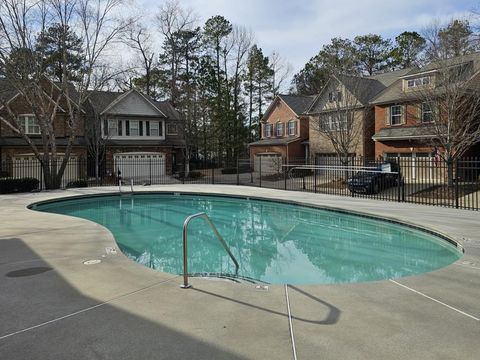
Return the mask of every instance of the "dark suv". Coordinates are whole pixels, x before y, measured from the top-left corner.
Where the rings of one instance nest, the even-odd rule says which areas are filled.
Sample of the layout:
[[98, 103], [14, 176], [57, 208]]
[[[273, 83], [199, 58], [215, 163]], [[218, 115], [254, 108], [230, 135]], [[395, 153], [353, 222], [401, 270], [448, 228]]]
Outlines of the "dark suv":
[[347, 180], [347, 187], [351, 192], [371, 194], [376, 194], [382, 190], [402, 184], [402, 177], [400, 173], [400, 166], [395, 162], [389, 161], [388, 162], [380, 163], [367, 164], [364, 171], [357, 172], [354, 176]]

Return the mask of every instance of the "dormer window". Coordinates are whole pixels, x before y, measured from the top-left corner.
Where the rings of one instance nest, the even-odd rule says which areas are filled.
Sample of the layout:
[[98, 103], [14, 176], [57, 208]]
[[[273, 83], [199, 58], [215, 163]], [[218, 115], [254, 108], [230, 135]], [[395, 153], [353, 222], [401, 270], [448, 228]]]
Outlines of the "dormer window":
[[276, 125], [276, 136], [279, 137], [284, 136], [284, 123], [282, 122], [277, 122]]
[[409, 89], [423, 86], [428, 85], [431, 83], [431, 79], [430, 76], [422, 76], [424, 77], [413, 78], [415, 79], [410, 79], [406, 80], [407, 86], [405, 86]]

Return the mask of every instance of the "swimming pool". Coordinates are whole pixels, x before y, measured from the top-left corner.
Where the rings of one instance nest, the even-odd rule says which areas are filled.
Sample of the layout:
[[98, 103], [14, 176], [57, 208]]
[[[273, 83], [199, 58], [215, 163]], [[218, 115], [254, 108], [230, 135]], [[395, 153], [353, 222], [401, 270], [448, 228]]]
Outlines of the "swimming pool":
[[195, 213], [204, 212], [208, 214], [227, 243], [239, 264], [239, 270], [237, 275], [232, 261], [220, 244], [209, 226], [201, 219], [193, 220], [189, 226], [189, 274], [232, 277], [275, 284], [323, 284], [361, 282], [395, 278], [427, 272], [447, 266], [461, 257], [461, 251], [444, 239], [428, 232], [386, 221], [328, 210], [292, 204], [255, 199], [187, 194], [152, 194], [116, 195], [69, 199], [35, 205], [35, 210], [79, 217], [93, 221], [107, 227], [113, 234], [119, 247], [126, 256], [146, 266], [168, 273], [181, 274], [183, 270], [182, 249], [182, 226], [185, 218]]

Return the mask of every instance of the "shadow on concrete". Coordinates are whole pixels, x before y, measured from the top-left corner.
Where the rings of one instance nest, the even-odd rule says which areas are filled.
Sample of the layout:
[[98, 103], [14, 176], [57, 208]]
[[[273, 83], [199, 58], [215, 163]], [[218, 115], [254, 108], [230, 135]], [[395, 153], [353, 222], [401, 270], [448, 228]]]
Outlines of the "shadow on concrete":
[[[288, 285], [288, 287], [305, 296], [323, 305], [328, 308], [328, 314], [324, 320], [316, 321], [308, 321], [312, 323], [324, 325], [332, 325], [338, 322], [341, 313], [340, 309], [325, 301], [319, 298], [308, 293], [307, 292], [292, 285]], [[292, 318], [299, 320], [296, 316], [292, 316]]]
[[[243, 359], [243, 357], [157, 323], [117, 308], [109, 304], [103, 304], [80, 293], [66, 282], [56, 271], [36, 254], [19, 238], [0, 239], [0, 251], [3, 261], [0, 266], [0, 359], [14, 360], [19, 359], [51, 360], [62, 359]], [[65, 318], [36, 327], [36, 326], [60, 317]], [[12, 257], [8, 261], [8, 254], [4, 251], [9, 251]], [[92, 308], [71, 316], [69, 315], [86, 309]], [[152, 306], [161, 306], [160, 302]], [[21, 331], [33, 327], [31, 330]]]
[[[288, 285], [288, 287], [293, 289], [299, 293], [320, 303], [328, 308], [329, 310], [328, 314], [324, 320], [315, 320], [307, 319], [295, 316], [292, 313], [292, 319], [307, 323], [322, 325], [331, 325], [335, 324], [338, 320], [340, 316], [341, 311], [334, 306], [306, 292], [291, 285]], [[192, 290], [216, 297], [224, 300], [229, 301], [255, 309], [284, 317], [288, 317], [288, 313], [281, 312], [273, 310], [250, 303], [246, 302], [222, 295], [208, 291], [193, 287]]]

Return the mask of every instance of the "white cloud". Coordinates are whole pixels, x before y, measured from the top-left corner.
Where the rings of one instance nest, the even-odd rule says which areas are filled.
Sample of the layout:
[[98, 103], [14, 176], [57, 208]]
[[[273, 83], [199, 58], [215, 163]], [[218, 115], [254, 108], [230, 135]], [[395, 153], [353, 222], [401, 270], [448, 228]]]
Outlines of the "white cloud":
[[[467, 16], [474, 6], [471, 0], [414, 0], [392, 1], [366, 0], [359, 1], [337, 0], [312, 0], [282, 1], [276, 0], [245, 0], [241, 1], [223, 0], [182, 0], [180, 5], [192, 8], [200, 17], [202, 22], [214, 15], [222, 15], [233, 23], [245, 26], [252, 29], [260, 46], [266, 54], [276, 51], [293, 65], [295, 72], [301, 69], [306, 62], [334, 37], [343, 37], [352, 38], [357, 35], [377, 33], [387, 37], [394, 37], [403, 31], [420, 31], [435, 19], [445, 22], [455, 17]], [[151, 10], [158, 7], [158, 2], [145, 0], [144, 5]]]

